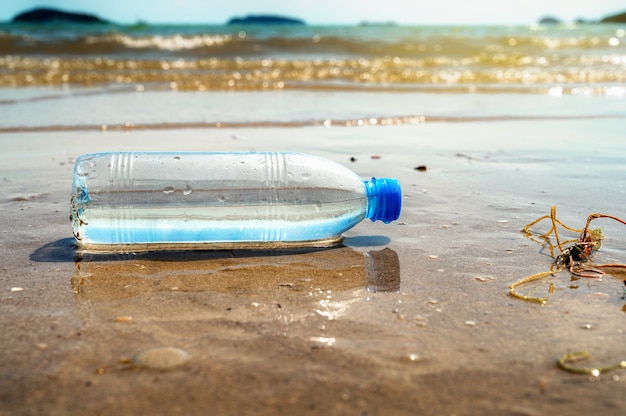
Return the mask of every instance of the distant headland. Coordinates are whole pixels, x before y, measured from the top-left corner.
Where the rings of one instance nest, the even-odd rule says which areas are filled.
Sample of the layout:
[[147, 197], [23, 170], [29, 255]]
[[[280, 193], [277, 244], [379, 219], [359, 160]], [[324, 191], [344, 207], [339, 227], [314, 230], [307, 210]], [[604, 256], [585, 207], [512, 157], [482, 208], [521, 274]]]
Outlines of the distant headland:
[[[607, 16], [598, 21], [583, 19], [585, 18], [578, 18], [573, 22], [578, 23], [588, 24], [605, 23], [626, 23], [626, 11], [621, 13]], [[559, 24], [564, 22], [557, 17], [551, 16], [545, 16], [539, 20], [539, 24]]]
[[100, 18], [98, 16], [90, 14], [74, 12], [68, 12], [50, 8], [36, 8], [31, 10], [23, 12], [15, 16], [11, 21], [15, 23], [68, 23], [91, 24], [109, 24], [110, 22]]
[[624, 12], [619, 14], [608, 16], [606, 17], [601, 20], [601, 23], [626, 23], [626, 12]]
[[303, 26], [307, 24], [302, 20], [294, 18], [274, 15], [250, 15], [242, 18], [236, 17], [231, 19], [226, 23], [229, 25], [247, 25], [251, 24], [260, 25], [299, 25]]

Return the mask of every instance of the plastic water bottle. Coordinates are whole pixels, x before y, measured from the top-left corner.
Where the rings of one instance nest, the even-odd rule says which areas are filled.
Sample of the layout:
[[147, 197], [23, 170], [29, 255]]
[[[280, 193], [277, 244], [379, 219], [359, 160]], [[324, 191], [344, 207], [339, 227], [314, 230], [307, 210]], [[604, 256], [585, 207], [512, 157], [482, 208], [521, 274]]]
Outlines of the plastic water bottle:
[[366, 218], [388, 223], [399, 218], [401, 207], [401, 190], [397, 179], [373, 179], [364, 181], [342, 165], [315, 156], [295, 153], [258, 152], [234, 153], [113, 152], [82, 155], [75, 162], [71, 202], [71, 219], [76, 240], [82, 249], [143, 251], [156, 249], [241, 248], [323, 247], [335, 245], [341, 240], [341, 234]]

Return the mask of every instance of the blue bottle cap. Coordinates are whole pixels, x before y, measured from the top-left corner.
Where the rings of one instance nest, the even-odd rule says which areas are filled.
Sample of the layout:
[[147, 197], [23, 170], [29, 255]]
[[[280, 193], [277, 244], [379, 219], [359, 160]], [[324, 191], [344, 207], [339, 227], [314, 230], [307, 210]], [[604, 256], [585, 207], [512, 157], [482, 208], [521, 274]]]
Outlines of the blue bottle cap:
[[380, 220], [387, 223], [398, 219], [400, 215], [402, 200], [401, 188], [398, 180], [390, 178], [372, 178], [371, 181], [365, 181], [366, 190], [368, 199], [366, 217], [373, 221]]

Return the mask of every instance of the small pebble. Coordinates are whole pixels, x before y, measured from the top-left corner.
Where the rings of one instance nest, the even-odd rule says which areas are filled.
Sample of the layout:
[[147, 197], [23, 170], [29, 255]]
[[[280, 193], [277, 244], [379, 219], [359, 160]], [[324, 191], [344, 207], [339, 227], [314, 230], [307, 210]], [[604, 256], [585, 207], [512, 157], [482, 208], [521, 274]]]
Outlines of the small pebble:
[[418, 315], [413, 318], [413, 322], [418, 326], [422, 327], [426, 327], [428, 325], [427, 320], [424, 316]]
[[166, 370], [185, 364], [189, 359], [189, 354], [185, 351], [181, 349], [173, 347], [157, 347], [144, 350], [136, 354], [135, 355], [132, 360], [134, 364], [140, 367], [158, 370]]
[[428, 169], [426, 165], [419, 165], [421, 166], [417, 166], [413, 169], [420, 172], [426, 172]]
[[9, 290], [12, 292], [20, 292], [24, 290], [24, 288], [20, 287], [13, 287]]
[[436, 255], [429, 255], [428, 258], [431, 259], [438, 259], [438, 256]]
[[467, 320], [469, 321], [465, 321], [465, 325], [470, 326], [476, 326], [476, 322], [471, 320]]

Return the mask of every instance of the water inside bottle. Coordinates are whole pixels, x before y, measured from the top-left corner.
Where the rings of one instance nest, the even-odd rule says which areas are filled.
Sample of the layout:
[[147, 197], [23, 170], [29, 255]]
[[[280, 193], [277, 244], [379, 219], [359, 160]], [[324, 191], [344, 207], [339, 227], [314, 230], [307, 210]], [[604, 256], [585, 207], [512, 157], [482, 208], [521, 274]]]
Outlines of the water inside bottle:
[[81, 245], [98, 244], [117, 244], [202, 242], [316, 241], [336, 238], [344, 231], [350, 228], [365, 217], [365, 198], [348, 191], [324, 189], [303, 189], [259, 190], [241, 190], [215, 189], [189, 192], [189, 188], [175, 189], [168, 188], [160, 191], [145, 191], [93, 193], [74, 200], [74, 210], [80, 221], [74, 221], [74, 231]]

